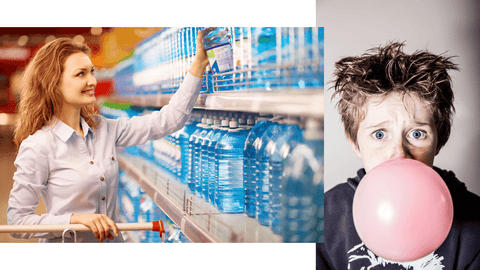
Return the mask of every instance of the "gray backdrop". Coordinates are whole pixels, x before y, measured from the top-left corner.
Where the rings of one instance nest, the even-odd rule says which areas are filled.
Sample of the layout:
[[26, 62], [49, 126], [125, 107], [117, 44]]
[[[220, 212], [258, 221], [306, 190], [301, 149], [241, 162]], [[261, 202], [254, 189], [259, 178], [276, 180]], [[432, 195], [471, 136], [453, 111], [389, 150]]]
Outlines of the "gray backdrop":
[[478, 18], [478, 1], [464, 0], [460, 1], [448, 0], [398, 1], [382, 0], [357, 1], [353, 0], [317, 0], [316, 26], [325, 28], [325, 152], [325, 191], [355, 175], [357, 170], [363, 166], [361, 160], [356, 157], [347, 141], [339, 115], [335, 108], [336, 99], [331, 101], [333, 89], [329, 89], [333, 84], [328, 82], [332, 79], [334, 63], [344, 56], [359, 55], [371, 47], [382, 45], [391, 40], [406, 41], [404, 49], [406, 53], [411, 53], [418, 49], [426, 49], [436, 54], [444, 53], [459, 56], [452, 60], [458, 64], [461, 70], [451, 72], [455, 97], [454, 103], [456, 110], [454, 117], [451, 136], [446, 145], [435, 158], [434, 166], [454, 171], [459, 179], [466, 184], [470, 191], [480, 195], [480, 185], [478, 180], [480, 172], [480, 126], [479, 109], [480, 93], [479, 89], [480, 81]]

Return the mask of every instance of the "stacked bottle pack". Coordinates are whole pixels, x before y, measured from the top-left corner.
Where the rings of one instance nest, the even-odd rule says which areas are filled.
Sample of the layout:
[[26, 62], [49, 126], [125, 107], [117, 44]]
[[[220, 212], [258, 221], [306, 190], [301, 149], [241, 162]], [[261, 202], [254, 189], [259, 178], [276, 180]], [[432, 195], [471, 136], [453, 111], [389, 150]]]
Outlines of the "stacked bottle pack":
[[223, 91], [253, 89], [260, 91], [291, 89], [316, 89], [323, 88], [324, 72], [324, 33], [323, 28], [247, 27], [183, 27], [179, 28], [165, 28], [144, 40], [137, 46], [132, 57], [118, 64], [115, 68], [114, 80], [117, 95], [140, 95], [173, 94], [179, 87], [194, 60], [196, 51], [196, 41], [199, 30], [203, 31], [203, 43], [206, 49], [210, 63], [208, 71], [204, 75], [204, 80], [201, 93], [212, 93], [216, 91]]
[[[139, 147], [141, 149], [137, 154], [152, 161], [165, 171], [178, 177], [174, 178], [189, 190], [224, 213], [244, 213], [249, 217], [257, 219], [260, 224], [271, 228], [274, 233], [282, 236], [284, 242], [319, 242], [323, 237], [323, 129], [320, 121], [313, 119], [300, 119], [296, 117], [261, 115], [240, 112], [200, 111], [194, 110], [193, 114], [182, 129], [170, 135]], [[125, 210], [131, 209], [128, 204], [124, 204]]]

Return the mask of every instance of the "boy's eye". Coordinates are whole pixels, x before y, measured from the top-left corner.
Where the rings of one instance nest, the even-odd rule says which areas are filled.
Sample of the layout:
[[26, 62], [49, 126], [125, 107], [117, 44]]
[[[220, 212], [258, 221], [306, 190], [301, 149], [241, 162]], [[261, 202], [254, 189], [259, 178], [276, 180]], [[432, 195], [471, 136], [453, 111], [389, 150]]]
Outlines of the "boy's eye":
[[423, 139], [426, 135], [427, 134], [423, 131], [419, 130], [412, 130], [409, 134], [409, 136], [415, 139]]
[[84, 72], [83, 71], [79, 73], [78, 76], [83, 76], [84, 74]]
[[386, 134], [385, 131], [381, 130], [377, 130], [379, 131], [376, 131], [372, 134], [375, 139], [379, 139], [380, 140], [384, 138], [385, 138]]

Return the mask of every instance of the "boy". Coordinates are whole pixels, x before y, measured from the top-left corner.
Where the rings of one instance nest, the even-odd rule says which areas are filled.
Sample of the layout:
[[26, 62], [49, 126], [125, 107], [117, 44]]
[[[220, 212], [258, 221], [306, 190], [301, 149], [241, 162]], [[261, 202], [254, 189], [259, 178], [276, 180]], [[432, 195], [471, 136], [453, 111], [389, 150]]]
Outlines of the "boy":
[[[454, 110], [451, 83], [447, 70], [459, 70], [448, 58], [425, 51], [418, 51], [410, 55], [406, 54], [402, 51], [403, 44], [394, 42], [385, 46], [372, 49], [359, 57], [346, 57], [336, 63], [334, 96], [339, 95], [340, 99], [337, 104], [347, 137], [355, 153], [363, 161], [364, 169], [358, 170], [356, 178], [349, 178], [346, 183], [337, 185], [325, 194], [325, 242], [317, 244], [317, 269], [462, 269], [480, 269], [480, 212], [477, 207], [480, 203], [480, 197], [468, 191], [465, 185], [456, 178], [453, 172], [442, 170], [433, 166], [434, 158], [446, 143], [450, 134], [452, 114]], [[359, 237], [353, 224], [352, 209], [355, 190], [364, 175], [377, 165], [387, 160], [398, 157], [409, 158], [423, 162], [434, 169], [446, 183], [452, 196], [454, 207], [454, 218], [452, 227], [444, 243], [433, 253], [414, 262], [392, 262], [379, 257], [369, 250]]]

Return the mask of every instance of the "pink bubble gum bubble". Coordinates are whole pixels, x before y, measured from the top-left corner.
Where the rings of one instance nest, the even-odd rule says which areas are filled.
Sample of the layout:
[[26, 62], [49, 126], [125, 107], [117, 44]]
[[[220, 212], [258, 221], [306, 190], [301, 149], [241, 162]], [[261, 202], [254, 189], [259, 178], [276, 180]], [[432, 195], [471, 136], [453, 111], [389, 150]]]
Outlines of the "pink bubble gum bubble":
[[396, 158], [382, 163], [371, 170], [363, 177], [355, 192], [353, 203], [353, 220], [358, 234], [367, 247], [377, 255], [385, 259], [399, 262], [412, 261], [426, 256], [436, 250], [445, 240], [450, 230], [453, 219], [453, 205], [451, 195], [443, 179], [430, 167], [416, 160], [401, 158]]

